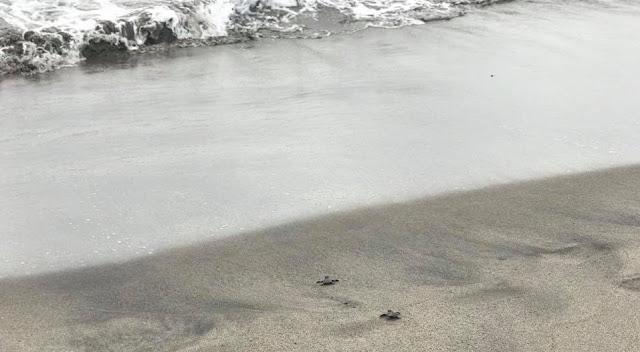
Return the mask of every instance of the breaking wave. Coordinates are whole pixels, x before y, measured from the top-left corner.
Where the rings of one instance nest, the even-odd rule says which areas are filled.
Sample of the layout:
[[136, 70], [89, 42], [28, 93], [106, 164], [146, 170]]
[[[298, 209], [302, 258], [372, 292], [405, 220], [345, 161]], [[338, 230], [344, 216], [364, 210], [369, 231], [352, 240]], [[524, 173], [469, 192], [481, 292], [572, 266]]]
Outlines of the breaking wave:
[[0, 0], [0, 74], [45, 72], [60, 67], [75, 65], [81, 60], [112, 55], [128, 55], [133, 52], [146, 50], [159, 44], [183, 46], [211, 45], [244, 41], [262, 37], [281, 37], [318, 38], [337, 33], [353, 31], [372, 26], [393, 28], [462, 16], [473, 6], [493, 4], [501, 0], [313, 0]]

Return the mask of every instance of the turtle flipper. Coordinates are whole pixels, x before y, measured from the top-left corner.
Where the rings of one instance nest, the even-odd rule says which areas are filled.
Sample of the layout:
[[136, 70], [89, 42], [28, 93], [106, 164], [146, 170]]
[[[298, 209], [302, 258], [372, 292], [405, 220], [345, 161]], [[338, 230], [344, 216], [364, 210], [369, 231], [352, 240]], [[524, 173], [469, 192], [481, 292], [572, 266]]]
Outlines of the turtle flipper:
[[321, 280], [317, 281], [318, 284], [325, 285], [332, 285], [340, 281], [337, 279], [330, 279], [330, 277], [329, 276], [325, 276], [323, 280]]
[[393, 320], [401, 318], [400, 317], [400, 312], [396, 312], [391, 310], [388, 310], [387, 312], [380, 315], [381, 318], [385, 318], [389, 320]]

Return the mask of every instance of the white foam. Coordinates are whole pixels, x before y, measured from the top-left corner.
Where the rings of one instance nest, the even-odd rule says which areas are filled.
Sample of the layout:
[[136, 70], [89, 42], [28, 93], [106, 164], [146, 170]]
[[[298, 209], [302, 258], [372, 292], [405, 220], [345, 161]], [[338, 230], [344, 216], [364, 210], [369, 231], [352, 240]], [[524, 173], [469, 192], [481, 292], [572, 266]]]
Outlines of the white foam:
[[451, 10], [451, 5], [447, 2], [423, 0], [249, 0], [137, 0], [68, 0], [64, 1], [54, 0], [8, 0], [0, 3], [0, 16], [13, 25], [26, 30], [37, 30], [53, 26], [73, 34], [77, 34], [93, 29], [99, 20], [109, 20], [115, 22], [119, 19], [131, 18], [141, 13], [148, 13], [156, 22], [166, 22], [171, 21], [174, 32], [180, 38], [192, 38], [199, 39], [209, 37], [226, 35], [231, 22], [230, 18], [233, 13], [243, 14], [250, 12], [251, 7], [258, 4], [271, 8], [282, 9], [297, 8], [291, 13], [314, 11], [321, 6], [334, 8], [359, 20], [380, 21], [392, 21], [409, 24], [421, 22], [403, 14], [411, 11], [427, 9], [444, 14]]
[[231, 22], [230, 18], [234, 11], [235, 7], [231, 0], [217, 0], [213, 1], [201, 2], [193, 6], [188, 13], [182, 12], [172, 9], [165, 5], [160, 6], [156, 6], [144, 11], [149, 14], [155, 22], [164, 23], [170, 23], [170, 28], [177, 37], [181, 39], [204, 39], [210, 37], [223, 36], [227, 35], [227, 30]]
[[[233, 19], [235, 14], [250, 15], [268, 8], [282, 10], [278, 16], [255, 17], [247, 23], [243, 23], [242, 28], [250, 30], [267, 29], [280, 32], [302, 32], [302, 27], [290, 21], [301, 13], [318, 14], [321, 7], [332, 8], [355, 20], [366, 21], [368, 26], [397, 27], [422, 23], [423, 14], [434, 17], [446, 17], [459, 11], [460, 6], [455, 7], [446, 2], [425, 0], [2, 0], [0, 4], [0, 18], [24, 31], [31, 30], [37, 31], [54, 27], [71, 35], [74, 39], [70, 47], [62, 53], [50, 53], [31, 46], [25, 48], [25, 54], [17, 58], [12, 56], [10, 48], [0, 48], [0, 74], [17, 70], [16, 65], [23, 64], [24, 68], [41, 72], [76, 64], [81, 58], [78, 50], [84, 41], [95, 36], [115, 44], [123, 43], [133, 51], [147, 41], [147, 31], [141, 30], [147, 26], [166, 25], [178, 39], [203, 39], [228, 35], [229, 31], [234, 25]], [[96, 33], [97, 26], [106, 20], [115, 23], [122, 28], [127, 24], [133, 27], [133, 33], [128, 33], [128, 39], [115, 34]]]

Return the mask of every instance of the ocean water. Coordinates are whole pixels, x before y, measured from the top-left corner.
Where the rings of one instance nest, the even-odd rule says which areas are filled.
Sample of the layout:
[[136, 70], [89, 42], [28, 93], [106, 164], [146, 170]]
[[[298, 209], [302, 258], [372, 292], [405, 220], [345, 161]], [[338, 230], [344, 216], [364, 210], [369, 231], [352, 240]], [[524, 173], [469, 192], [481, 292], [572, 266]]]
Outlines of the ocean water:
[[[21, 72], [25, 73], [39, 73], [76, 64], [83, 59], [82, 48], [92, 41], [100, 40], [115, 45], [121, 45], [132, 51], [144, 50], [150, 42], [157, 44], [152, 33], [164, 28], [169, 29], [179, 44], [189, 40], [189, 45], [208, 44], [207, 39], [230, 36], [240, 32], [252, 38], [264, 36], [314, 38], [370, 27], [398, 27], [422, 23], [437, 19], [447, 19], [463, 15], [474, 7], [497, 2], [493, 0], [434, 1], [428, 0], [1, 0], [0, 5], [0, 20], [22, 31], [33, 31], [37, 33], [47, 33], [48, 40], [33, 40], [22, 43], [0, 46], [0, 74]], [[49, 45], [51, 41], [61, 42], [66, 37], [71, 39], [64, 45]], [[105, 22], [114, 24], [113, 30]]]
[[0, 276], [22, 275], [123, 260], [178, 246], [337, 211], [490, 185], [640, 162], [640, 101], [636, 92], [640, 91], [640, 6], [632, 2], [516, 2], [483, 8], [451, 21], [394, 29], [376, 28], [316, 40], [264, 39], [228, 46], [172, 49], [105, 63], [79, 63], [78, 67], [29, 76], [7, 75], [0, 79]]
[[[83, 49], [97, 42], [108, 43], [114, 48], [122, 47], [131, 52], [147, 51], [152, 43], [157, 48], [158, 41], [176, 46], [192, 46], [217, 44], [229, 37], [239, 40], [261, 38], [320, 38], [335, 34], [349, 33], [371, 27], [394, 28], [459, 17], [483, 7], [514, 0], [0, 0], [0, 75], [20, 73], [35, 74], [75, 65], [85, 59], [86, 53]], [[625, 6], [625, 0], [602, 0], [576, 1], [583, 5], [604, 7]], [[1, 41], [3, 36], [8, 37], [6, 26], [23, 33], [24, 40]], [[556, 7], [557, 1], [541, 0], [546, 7]], [[156, 38], [164, 30], [171, 32], [170, 37]]]

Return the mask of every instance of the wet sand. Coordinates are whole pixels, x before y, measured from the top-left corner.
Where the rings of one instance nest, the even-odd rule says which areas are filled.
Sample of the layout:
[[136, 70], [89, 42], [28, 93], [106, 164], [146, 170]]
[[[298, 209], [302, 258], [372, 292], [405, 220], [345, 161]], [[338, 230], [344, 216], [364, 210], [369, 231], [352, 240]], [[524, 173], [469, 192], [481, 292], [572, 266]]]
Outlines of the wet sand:
[[[0, 281], [0, 351], [381, 351], [469, 350], [478, 351], [632, 351], [640, 344], [640, 165], [490, 188], [329, 215], [179, 249], [120, 264]], [[388, 309], [400, 310], [403, 319], [386, 322], [377, 316]], [[320, 286], [314, 283], [326, 274], [341, 280], [334, 286]]]

